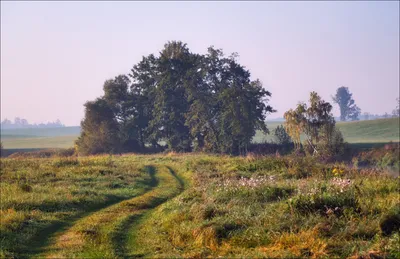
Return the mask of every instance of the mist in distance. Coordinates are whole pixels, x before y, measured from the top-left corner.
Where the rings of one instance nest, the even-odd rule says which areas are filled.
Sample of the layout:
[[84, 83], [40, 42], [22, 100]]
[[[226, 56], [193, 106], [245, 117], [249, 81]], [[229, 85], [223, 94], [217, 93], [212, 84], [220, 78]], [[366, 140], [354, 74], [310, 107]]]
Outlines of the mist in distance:
[[[330, 103], [337, 88], [343, 86], [349, 87], [357, 104], [364, 113], [383, 115], [390, 114], [396, 106], [396, 99], [399, 95], [399, 2], [374, 2], [149, 2], [1, 2], [1, 119], [20, 117], [37, 124], [57, 117], [67, 126], [78, 125], [83, 117], [84, 103], [101, 95], [104, 81], [118, 74], [126, 74], [142, 57], [152, 53], [157, 54], [168, 40], [184, 41], [192, 52], [205, 53], [210, 44], [228, 53], [239, 52], [239, 62], [249, 69], [253, 79], [259, 78], [266, 89], [272, 93], [269, 104], [278, 111], [267, 118], [279, 118], [289, 109], [294, 107], [298, 102], [307, 100], [309, 92], [316, 91]], [[334, 104], [334, 115], [339, 116], [339, 109]]]

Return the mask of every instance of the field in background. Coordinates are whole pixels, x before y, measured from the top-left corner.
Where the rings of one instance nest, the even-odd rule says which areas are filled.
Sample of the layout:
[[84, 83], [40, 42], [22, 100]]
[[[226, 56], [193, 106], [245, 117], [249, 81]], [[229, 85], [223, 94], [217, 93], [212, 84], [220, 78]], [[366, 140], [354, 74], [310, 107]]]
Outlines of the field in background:
[[[345, 140], [349, 143], [356, 144], [372, 145], [373, 144], [387, 143], [391, 141], [395, 142], [399, 142], [400, 134], [400, 118], [389, 118], [385, 119], [368, 120], [352, 122], [337, 122], [337, 126], [341, 131]], [[267, 141], [270, 142], [274, 140], [273, 134], [266, 135], [261, 132], [257, 132], [254, 138], [254, 142], [263, 142]], [[271, 134], [277, 126], [283, 124], [280, 122], [271, 122], [267, 124]]]
[[[1, 131], [1, 139], [5, 149], [27, 149], [60, 148], [65, 148], [72, 147], [75, 139], [80, 135], [80, 126], [75, 127], [55, 128], [49, 128], [41, 129], [37, 128], [29, 129], [9, 129]], [[353, 144], [368, 147], [392, 141], [398, 142], [400, 134], [399, 118], [391, 118], [387, 119], [379, 119], [366, 121], [348, 122], [338, 122], [337, 125], [341, 130], [346, 141]], [[253, 142], [271, 142], [274, 140], [273, 133], [274, 129], [279, 125], [283, 124], [280, 122], [266, 122], [270, 131], [269, 136], [261, 132], [257, 132]]]
[[72, 147], [75, 139], [79, 136], [80, 132], [80, 126], [75, 126], [73, 127], [51, 128], [38, 128], [16, 129], [5, 129], [1, 130], [1, 140], [3, 144], [5, 149], [33, 149], [56, 148], [67, 148]]

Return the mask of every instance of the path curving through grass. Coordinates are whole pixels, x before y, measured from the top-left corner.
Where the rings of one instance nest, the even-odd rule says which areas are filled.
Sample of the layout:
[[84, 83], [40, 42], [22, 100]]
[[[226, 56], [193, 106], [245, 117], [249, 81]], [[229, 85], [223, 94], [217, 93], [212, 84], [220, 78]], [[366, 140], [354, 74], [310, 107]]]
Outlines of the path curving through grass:
[[127, 252], [125, 231], [128, 229], [145, 213], [178, 194], [183, 190], [183, 183], [170, 167], [163, 166], [151, 166], [155, 169], [154, 188], [144, 194], [97, 211], [76, 221], [71, 227], [63, 231], [50, 236], [48, 241], [48, 245], [41, 250], [42, 251], [35, 256], [43, 258], [116, 258], [125, 257]]

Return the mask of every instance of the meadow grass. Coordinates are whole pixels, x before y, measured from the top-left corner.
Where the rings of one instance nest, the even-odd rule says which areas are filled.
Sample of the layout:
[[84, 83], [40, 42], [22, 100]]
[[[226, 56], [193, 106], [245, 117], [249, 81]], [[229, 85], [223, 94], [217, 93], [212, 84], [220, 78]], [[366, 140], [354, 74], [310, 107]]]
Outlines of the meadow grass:
[[24, 136], [22, 137], [13, 135], [13, 137], [2, 138], [2, 142], [5, 149], [26, 149], [33, 148], [37, 149], [54, 148], [68, 148], [73, 147], [74, 143], [78, 136], [74, 135], [60, 136], [50, 137], [34, 137]]
[[[22, 149], [38, 148], [42, 149], [47, 148], [69, 148], [74, 146], [74, 141], [79, 137], [80, 127], [64, 127], [66, 128], [42, 129], [10, 129], [1, 131], [1, 139], [5, 149], [9, 150], [18, 149]], [[400, 123], [399, 118], [390, 118], [386, 119], [379, 119], [366, 121], [346, 122], [336, 122], [343, 135], [346, 142], [368, 147], [374, 146], [378, 146], [391, 141], [395, 142], [399, 142], [400, 130]], [[276, 127], [283, 124], [281, 122], [267, 122], [270, 134], [265, 134], [259, 131], [257, 131], [253, 139], [253, 143], [271, 142], [275, 141], [273, 133]]]
[[61, 227], [67, 224], [72, 220], [89, 212], [138, 195], [149, 189], [151, 178], [149, 174], [142, 170], [143, 165], [138, 160], [133, 163], [125, 159], [113, 159], [108, 156], [99, 156], [97, 157], [37, 159], [1, 159], [1, 169], [0, 180], [1, 199], [0, 210], [1, 216], [0, 257], [7, 257], [29, 255], [41, 242], [38, 238], [42, 232], [51, 232], [53, 225]]
[[400, 179], [387, 175], [385, 167], [357, 169], [343, 164], [322, 164], [312, 158], [287, 156], [281, 157], [235, 157], [216, 155], [170, 153], [161, 155], [98, 156], [77, 158], [1, 159], [1, 257], [130, 258], [134, 257], [161, 258], [245, 257], [304, 258], [371, 258], [375, 256], [390, 258], [399, 258], [400, 201]]
[[[190, 164], [189, 170], [193, 171], [193, 185], [178, 197], [165, 203], [149, 214], [142, 220], [140, 225], [130, 231], [143, 238], [135, 240], [141, 255], [149, 258], [182, 257], [201, 258], [205, 257], [298, 258], [333, 258], [383, 256], [394, 258], [399, 257], [399, 223], [395, 218], [400, 216], [396, 211], [399, 207], [400, 191], [399, 178], [395, 179], [382, 172], [372, 172], [349, 169], [340, 165], [327, 166], [318, 164], [314, 161], [297, 162], [289, 159], [263, 158], [256, 159], [217, 157], [208, 156], [194, 160]], [[384, 232], [381, 228], [386, 216], [390, 219], [391, 232]], [[336, 168], [342, 168], [340, 175], [333, 173]], [[304, 167], [305, 162], [310, 166]]]
[[[356, 144], [365, 143], [370, 145], [377, 143], [386, 143], [391, 141], [396, 142], [400, 141], [400, 118], [388, 118], [386, 119], [380, 119], [359, 121], [349, 122], [337, 122], [336, 124], [340, 131], [341, 131], [346, 142], [351, 143], [358, 143]], [[283, 125], [283, 122], [267, 122], [268, 127], [270, 131], [270, 134], [264, 134], [258, 130], [252, 141], [256, 143], [265, 142], [270, 142], [274, 141], [273, 133], [275, 128], [279, 125]]]

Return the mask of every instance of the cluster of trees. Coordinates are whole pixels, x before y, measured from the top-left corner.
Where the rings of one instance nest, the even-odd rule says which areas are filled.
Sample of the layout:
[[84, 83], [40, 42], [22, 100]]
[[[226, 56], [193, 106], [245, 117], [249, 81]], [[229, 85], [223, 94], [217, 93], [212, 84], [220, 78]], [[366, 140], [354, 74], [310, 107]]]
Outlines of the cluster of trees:
[[250, 72], [238, 63], [236, 53], [226, 57], [221, 50], [210, 47], [205, 55], [190, 52], [185, 43], [174, 41], [166, 44], [158, 56], [152, 55], [143, 58], [138, 64], [134, 65], [129, 75], [120, 75], [105, 82], [103, 87], [104, 95], [85, 104], [85, 116], [81, 124], [82, 132], [75, 145], [79, 154], [90, 154], [116, 152], [142, 152], [149, 147], [158, 148], [163, 144], [170, 150], [179, 152], [200, 151], [239, 154], [245, 152], [257, 130], [268, 131], [265, 121], [267, 114], [275, 110], [267, 103], [271, 93], [263, 88], [259, 80], [250, 81]]
[[30, 124], [27, 120], [22, 118], [16, 117], [14, 120], [14, 124], [11, 120], [5, 119], [1, 122], [1, 128], [4, 129], [26, 128], [49, 128], [60, 127], [64, 127], [66, 126], [61, 123], [61, 121], [57, 119], [55, 122], [42, 123], [38, 124]]
[[[309, 105], [302, 103], [298, 104], [295, 109], [291, 109], [284, 114], [285, 122], [285, 129], [293, 141], [296, 149], [300, 149], [303, 147], [306, 152], [314, 155], [337, 155], [343, 153], [344, 149], [344, 140], [340, 131], [335, 126], [335, 120], [332, 113], [332, 105], [328, 102], [324, 101], [315, 91], [310, 93]], [[307, 139], [302, 146], [301, 138], [302, 135]]]

